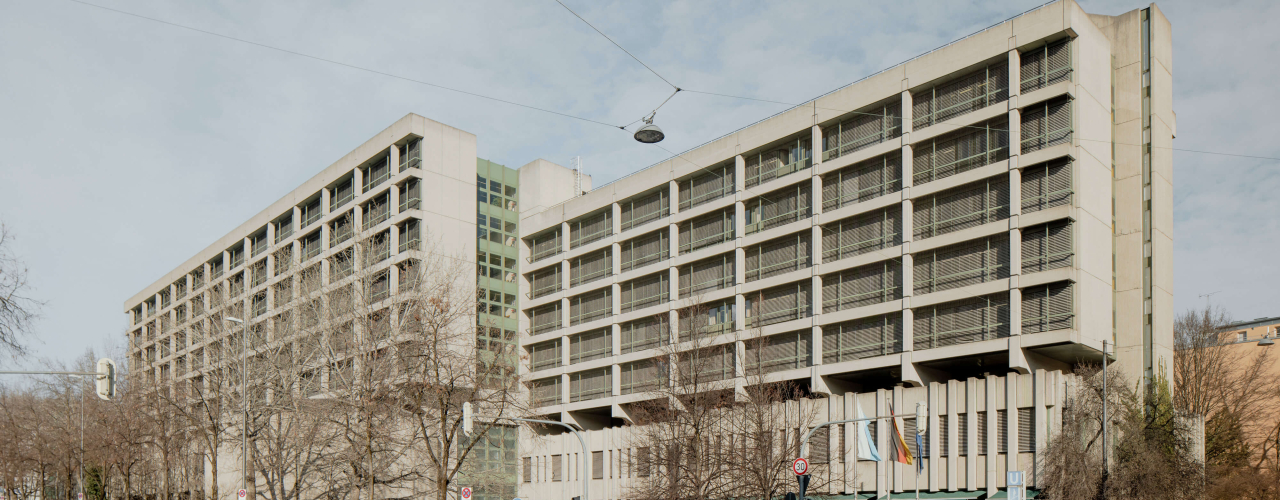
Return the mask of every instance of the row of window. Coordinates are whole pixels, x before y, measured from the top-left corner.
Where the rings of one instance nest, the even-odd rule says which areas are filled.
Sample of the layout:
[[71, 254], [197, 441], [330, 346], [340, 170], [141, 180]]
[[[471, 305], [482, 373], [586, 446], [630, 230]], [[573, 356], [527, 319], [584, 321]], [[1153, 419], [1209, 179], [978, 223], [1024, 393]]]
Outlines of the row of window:
[[481, 204], [488, 204], [495, 207], [505, 208], [506, 210], [513, 211], [518, 210], [517, 195], [517, 188], [509, 185], [503, 185], [499, 180], [493, 179], [487, 179], [481, 175], [477, 175], [477, 202]]
[[[263, 227], [248, 236], [249, 257], [256, 257], [272, 245], [284, 242], [298, 230], [306, 228], [318, 221], [324, 214], [321, 205], [322, 193], [316, 193], [297, 206], [301, 216], [300, 224], [295, 225], [293, 209], [271, 221], [275, 236], [273, 242], [268, 242], [267, 227]], [[390, 152], [384, 152], [360, 168], [363, 180], [361, 193], [368, 193], [390, 179], [392, 170]], [[234, 269], [245, 262], [245, 242], [238, 242], [226, 250], [226, 261], [221, 254], [208, 261], [210, 279], [217, 279], [227, 269]], [[355, 197], [354, 173], [349, 173], [323, 190], [330, 193], [329, 213], [335, 212]], [[366, 229], [390, 216], [389, 192], [384, 192], [362, 207]], [[418, 179], [412, 178], [398, 186], [401, 211], [417, 208], [421, 202], [421, 185]], [[421, 166], [421, 140], [413, 138], [400, 145], [400, 172]], [[153, 315], [159, 310], [154, 299], [149, 299], [133, 309], [134, 324], [140, 323], [143, 318]], [[205, 270], [202, 266], [188, 273], [191, 288], [199, 288], [205, 283]], [[306, 245], [311, 240], [319, 241], [319, 231], [303, 238], [306, 259], [319, 252], [318, 244]], [[188, 277], [184, 277], [174, 283], [174, 297], [180, 299], [186, 293]], [[344, 240], [343, 234], [350, 231], [349, 224], [335, 219], [334, 224], [339, 225], [337, 242]], [[168, 307], [170, 299], [168, 289], [159, 292], [160, 308]]]
[[[913, 351], [1008, 337], [1011, 333], [1009, 294], [1001, 293], [913, 309]], [[656, 390], [671, 375], [688, 387], [734, 378], [737, 366], [735, 344], [728, 343], [697, 349], [688, 349], [676, 354], [676, 366], [667, 366], [667, 357], [661, 356], [620, 365], [622, 395]], [[904, 352], [901, 314], [888, 314], [822, 326], [822, 357], [824, 365]], [[811, 330], [805, 330], [749, 339], [744, 345], [742, 373], [763, 374], [812, 366]], [[1022, 298], [1022, 333], [1027, 334], [1072, 328], [1074, 318], [1073, 286], [1069, 281], [1023, 289]], [[561, 338], [528, 346], [531, 371], [538, 371], [613, 356], [611, 327], [570, 336], [570, 358], [563, 364]], [[612, 396], [612, 368], [605, 367], [570, 374], [571, 402]], [[661, 318], [643, 320], [622, 325], [623, 344], [665, 345], [670, 338]], [[535, 405], [559, 404], [559, 376], [531, 381]], [[714, 318], [700, 313], [691, 320], [701, 323], [704, 317]], [[652, 339], [637, 339], [637, 334], [650, 335]]]

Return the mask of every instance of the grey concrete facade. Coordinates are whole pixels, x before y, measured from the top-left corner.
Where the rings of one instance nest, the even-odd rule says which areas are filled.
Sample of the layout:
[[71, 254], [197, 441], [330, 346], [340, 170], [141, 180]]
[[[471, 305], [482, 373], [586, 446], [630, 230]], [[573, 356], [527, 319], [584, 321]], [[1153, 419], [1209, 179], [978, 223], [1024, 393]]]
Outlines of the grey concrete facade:
[[[628, 349], [645, 318], [662, 318], [676, 326], [684, 309], [725, 304], [729, 319], [710, 319], [716, 330], [707, 344], [726, 346], [736, 365], [722, 386], [741, 389], [744, 378], [745, 340], [793, 338], [800, 358], [774, 359], [765, 380], [796, 382], [817, 396], [834, 398], [880, 390], [924, 391], [1006, 375], [1034, 387], [1035, 398], [1050, 399], [1045, 381], [1067, 376], [1079, 362], [1100, 362], [1104, 340], [1113, 346], [1114, 366], [1140, 381], [1172, 361], [1170, 141], [1173, 135], [1169, 23], [1154, 6], [1113, 17], [1086, 13], [1072, 0], [1046, 5], [543, 211], [526, 211], [522, 221], [524, 267], [521, 342], [531, 357], [526, 374], [538, 413], [588, 429], [591, 450], [620, 453], [592, 488], [593, 498], [624, 498], [634, 475], [627, 466], [629, 406], [656, 396], [629, 389], [623, 374], [642, 361], [694, 346], [670, 326], [647, 348]], [[927, 491], [984, 489], [993, 494], [1003, 485], [1003, 470], [1032, 466], [1015, 457], [982, 462], [927, 461]], [[557, 435], [542, 438], [521, 497], [557, 497], [561, 487], [536, 465], [559, 455], [570, 472], [578, 445]], [[871, 319], [892, 325], [873, 354], [844, 348], [842, 329], [860, 328]], [[720, 259], [727, 277], [704, 289], [686, 288], [680, 277], [708, 259]], [[700, 222], [719, 213], [732, 222], [728, 234], [705, 245], [686, 245]], [[835, 493], [899, 491], [911, 478], [882, 479], [877, 482], [844, 483]], [[628, 211], [663, 191], [668, 202], [642, 224], [627, 228]], [[705, 198], [688, 188], [711, 176], [732, 180], [732, 187]], [[642, 259], [626, 252], [648, 240], [670, 242], [659, 256]], [[865, 220], [873, 215], [896, 221], [868, 246]], [[794, 310], [769, 309], [770, 296], [793, 288]], [[604, 356], [584, 355], [588, 341], [603, 336], [612, 346]], [[656, 281], [669, 287], [642, 300], [627, 292]], [[1033, 431], [1037, 441], [1052, 435], [1054, 421], [1038, 418]], [[988, 472], [985, 480], [937, 480], [971, 474], [976, 466]], [[580, 279], [602, 257], [612, 269]], [[613, 226], [599, 236], [595, 223], [602, 215]], [[982, 192], [961, 209], [955, 200]], [[866, 116], [882, 117], [888, 124], [867, 124]], [[613, 303], [598, 315], [589, 304]], [[868, 177], [875, 164], [891, 165]], [[786, 257], [766, 257], [780, 247]], [[667, 384], [681, 384], [671, 370]], [[864, 135], [879, 125], [879, 138]], [[882, 285], [859, 282], [870, 275]], [[1015, 411], [1006, 425], [1017, 428]]]

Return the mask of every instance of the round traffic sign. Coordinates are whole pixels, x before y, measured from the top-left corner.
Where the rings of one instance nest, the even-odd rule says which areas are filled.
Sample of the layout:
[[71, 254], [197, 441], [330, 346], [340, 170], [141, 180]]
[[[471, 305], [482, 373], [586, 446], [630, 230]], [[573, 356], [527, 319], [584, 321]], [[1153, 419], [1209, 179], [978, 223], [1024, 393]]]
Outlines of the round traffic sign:
[[247, 497], [247, 490], [243, 489], [239, 489], [237, 492], [237, 497], [241, 499], [243, 499]]
[[793, 461], [792, 467], [793, 471], [797, 475], [803, 475], [808, 472], [809, 464], [806, 459], [802, 458], [798, 458]]
[[464, 500], [470, 500], [472, 497], [472, 491], [470, 487], [463, 487], [461, 490], [461, 498]]

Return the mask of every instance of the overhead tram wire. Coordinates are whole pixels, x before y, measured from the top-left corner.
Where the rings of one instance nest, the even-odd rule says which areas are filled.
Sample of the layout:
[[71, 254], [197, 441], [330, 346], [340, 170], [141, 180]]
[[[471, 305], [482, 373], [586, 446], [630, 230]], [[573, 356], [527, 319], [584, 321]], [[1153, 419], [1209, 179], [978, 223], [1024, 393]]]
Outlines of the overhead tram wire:
[[289, 54], [401, 80], [453, 92], [560, 116], [606, 126], [621, 130], [621, 126], [583, 117], [526, 104], [450, 87], [343, 62], [249, 40], [239, 38], [146, 16], [80, 0], [67, 0], [75, 3], [163, 24], [204, 34]]
[[592, 24], [565, 4], [560, 0], [556, 0], [561, 6], [590, 27], [613, 44], [651, 72], [656, 76], [672, 87], [678, 92], [682, 90], [679, 86], [677, 86], [658, 73], [651, 67], [642, 61], [640, 59]]
[[[296, 51], [189, 26], [80, 0], [67, 0], [74, 3], [208, 35], [314, 60], [435, 88], [533, 110], [622, 130], [642, 120], [638, 119], [626, 125], [617, 125], [553, 110], [428, 82]], [[670, 85], [679, 91], [730, 98], [785, 105], [796, 107], [803, 104], [687, 89]], [[1253, 155], [1153, 146], [1153, 148], [1212, 155], [1280, 161], [1280, 158]], [[882, 113], [871, 113], [821, 107], [814, 104], [814, 108], [847, 113], [884, 117]], [[1117, 143], [1107, 140], [1081, 139], [1079, 140], [1112, 143], [1118, 145], [1141, 146], [1137, 144]], [[975, 126], [943, 122], [938, 123], [961, 127], [980, 128]], [[669, 84], [671, 83], [655, 72], [663, 81]], [[642, 62], [636, 59], [649, 70], [654, 71]], [[624, 52], [631, 53], [619, 46]], [[982, 128], [986, 130], [1003, 130]], [[673, 157], [680, 155], [673, 153]]]

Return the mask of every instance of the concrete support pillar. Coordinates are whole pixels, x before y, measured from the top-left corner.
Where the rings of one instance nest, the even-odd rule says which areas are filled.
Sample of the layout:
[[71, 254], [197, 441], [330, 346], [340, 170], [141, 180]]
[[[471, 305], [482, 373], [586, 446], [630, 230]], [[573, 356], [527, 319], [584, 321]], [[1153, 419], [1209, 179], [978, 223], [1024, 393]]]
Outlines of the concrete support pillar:
[[734, 205], [734, 217], [733, 221], [734, 229], [734, 236], [739, 239], [743, 237], [745, 233], [746, 217], [745, 203], [742, 201], [737, 201]]
[[621, 274], [621, 245], [615, 242], [611, 244], [610, 250], [611, 272], [615, 277]]
[[745, 158], [740, 154], [735, 156], [734, 165], [734, 189], [735, 193], [742, 193], [745, 189]]
[[621, 205], [615, 201], [615, 202], [611, 204], [611, 218], [612, 222], [611, 235], [617, 235], [621, 233]]
[[1006, 456], [1006, 462], [1005, 471], [1011, 471], [1020, 470], [1018, 463], [1019, 442], [1018, 435], [1018, 380], [1020, 376], [1028, 376], [1015, 373], [1008, 373], [1004, 380], [1006, 387], [1005, 393], [1006, 399], [1006, 441], [1008, 445]]
[[621, 285], [616, 283], [611, 285], [611, 314], [614, 315], [620, 314], [621, 308]]
[[822, 364], [823, 354], [823, 341], [822, 328], [819, 326], [813, 326], [811, 329], [811, 355], [812, 361], [811, 366], [819, 366]]
[[822, 178], [816, 174], [811, 177], [811, 194], [810, 198], [811, 202], [811, 214], [815, 216], [822, 213], [823, 201], [823, 185]]
[[363, 188], [364, 173], [361, 168], [353, 169], [353, 175], [352, 179], [353, 187], [352, 191], [357, 196], [365, 193], [362, 188]]
[[675, 180], [671, 180], [669, 183], [669, 211], [671, 214], [675, 214], [679, 212], [680, 201], [679, 196], [679, 182]]
[[616, 323], [610, 326], [611, 342], [611, 351], [612, 355], [616, 356], [621, 354], [621, 325]]
[[940, 402], [945, 402], [945, 396], [942, 392], [942, 385], [937, 382], [930, 382], [928, 386], [927, 403], [929, 409], [926, 429], [928, 454], [926, 477], [928, 490], [935, 493], [939, 488], [940, 451], [939, 442], [939, 412], [944, 409]]
[[1009, 85], [1008, 94], [1011, 98], [1020, 95], [1020, 84], [1021, 80], [1020, 71], [1020, 54], [1017, 49], [1016, 37], [1010, 37], [1008, 47], [1008, 77]]
[[[568, 403], [571, 399], [570, 384], [570, 378], [569, 374], [561, 374], [561, 393], [560, 404]], [[562, 469], [562, 477], [568, 472], [567, 468]], [[568, 433], [564, 434], [568, 436]]]
[[740, 284], [745, 283], [745, 266], [746, 262], [745, 249], [739, 247], [734, 249], [734, 284]]
[[959, 419], [958, 403], [962, 402], [957, 397], [962, 382], [954, 379], [948, 381], [946, 394], [947, 436], [947, 443], [948, 453], [946, 457], [947, 463], [945, 482], [941, 482], [947, 490], [954, 491], [958, 489], [958, 482], [959, 434], [967, 430], [963, 427], [959, 427], [958, 423]]
[[[559, 264], [561, 268], [560, 284], [559, 290], [564, 290], [569, 288], [571, 274], [571, 263], [567, 260], [562, 260]], [[562, 324], [567, 325], [567, 320]]]
[[621, 395], [621, 386], [620, 382], [621, 378], [621, 367], [617, 364], [613, 364], [611, 367], [611, 396], [617, 396]]
[[570, 337], [563, 335], [560, 338], [560, 366], [569, 366], [571, 357], [571, 350]]
[[679, 314], [677, 310], [673, 309], [668, 312], [668, 331], [667, 333], [669, 337], [667, 342], [672, 345], [679, 343], [679, 335], [678, 331], [679, 327]]
[[561, 329], [566, 328], [570, 326], [570, 311], [571, 313], [570, 300], [567, 298], [561, 298]]
[[811, 279], [811, 288], [810, 299], [812, 302], [812, 308], [813, 316], [817, 316], [821, 314], [824, 300], [823, 295], [823, 278], [819, 275], [814, 275]]
[[673, 223], [669, 225], [669, 257], [673, 258], [679, 255], [679, 226]]
[[977, 401], [977, 391], [979, 387], [978, 379], [970, 377], [964, 381], [965, 387], [965, 410], [967, 417], [967, 427], [958, 430], [966, 434], [966, 440], [969, 444], [966, 455], [967, 464], [965, 482], [967, 491], [976, 491], [978, 474], [977, 459], [979, 455], [980, 444], [977, 439], [978, 412]]
[[570, 249], [571, 234], [570, 230], [570, 226], [568, 222], [561, 222], [561, 236], [562, 252], [568, 252]]
[[672, 267], [668, 268], [669, 284], [669, 297], [673, 301], [679, 298], [679, 275], [678, 268]]
[[996, 388], [997, 378], [988, 376], [985, 380], [986, 422], [986, 442], [985, 447], [987, 451], [986, 460], [985, 480], [988, 499], [999, 491], [998, 484], [1002, 478], [998, 477], [999, 473], [998, 458], [999, 451], [998, 444], [998, 411], [999, 407]]

